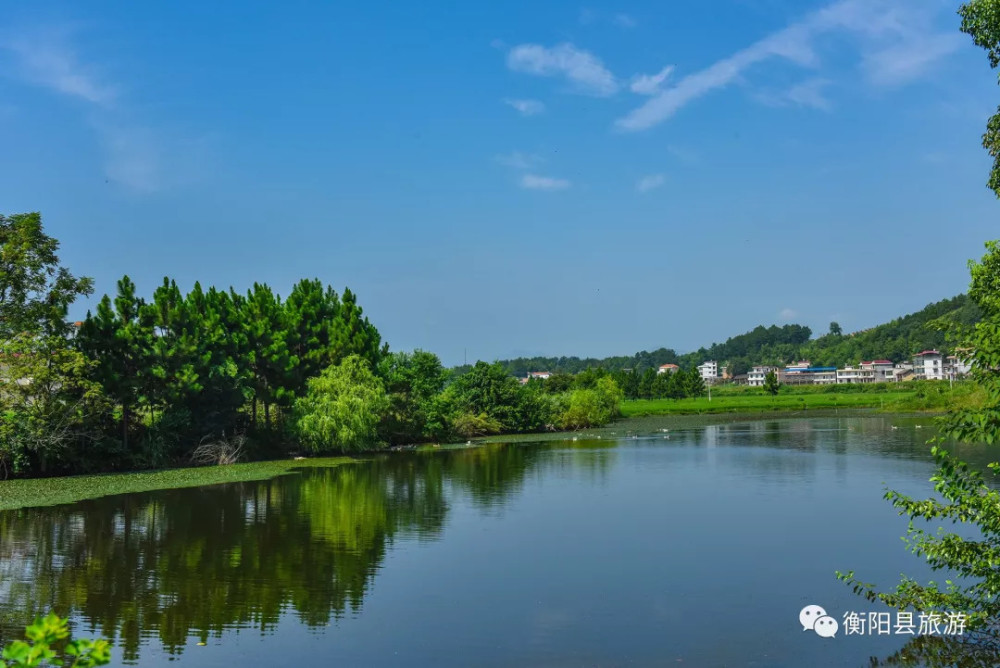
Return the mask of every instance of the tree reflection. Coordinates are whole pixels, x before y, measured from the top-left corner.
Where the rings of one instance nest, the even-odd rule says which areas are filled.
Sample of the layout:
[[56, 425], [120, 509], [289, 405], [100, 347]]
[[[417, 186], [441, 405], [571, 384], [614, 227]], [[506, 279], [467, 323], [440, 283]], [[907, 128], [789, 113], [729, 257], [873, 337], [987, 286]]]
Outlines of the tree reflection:
[[316, 626], [359, 608], [392, 538], [405, 532], [431, 538], [440, 534], [446, 511], [441, 462], [430, 458], [410, 458], [392, 463], [382, 460], [331, 469], [312, 469], [266, 481], [110, 497], [68, 506], [0, 513], [0, 608], [15, 612], [3, 621], [7, 638], [33, 616], [47, 609], [82, 617], [90, 629], [116, 641], [126, 660], [137, 661], [141, 640], [153, 635], [172, 653], [180, 652], [190, 635], [217, 635], [229, 627], [272, 628], [285, 610], [294, 610], [305, 624]]
[[967, 632], [961, 636], [937, 636], [927, 635], [915, 637], [896, 653], [886, 658], [872, 658], [869, 664], [870, 668], [897, 666], [933, 668], [994, 668], [1000, 664], [1000, 624], [993, 628]]

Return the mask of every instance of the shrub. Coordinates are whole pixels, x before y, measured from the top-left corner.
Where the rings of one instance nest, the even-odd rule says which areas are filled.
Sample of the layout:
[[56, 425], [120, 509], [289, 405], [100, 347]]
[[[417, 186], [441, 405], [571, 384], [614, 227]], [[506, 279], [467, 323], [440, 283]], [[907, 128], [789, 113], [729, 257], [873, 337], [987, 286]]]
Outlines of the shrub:
[[[0, 656], [0, 665], [10, 668], [39, 668], [47, 666], [55, 667], [88, 668], [105, 665], [110, 662], [110, 644], [102, 639], [92, 641], [87, 639], [71, 640], [67, 621], [50, 612], [46, 617], [37, 619], [24, 631], [27, 641], [14, 641], [4, 648]], [[60, 653], [51, 646], [65, 642], [65, 647]]]
[[455, 418], [452, 424], [452, 428], [457, 435], [467, 438], [501, 433], [503, 426], [500, 422], [484, 413], [474, 414], [466, 412], [459, 415]]
[[340, 364], [328, 367], [319, 376], [309, 380], [307, 394], [295, 403], [294, 433], [306, 447], [315, 452], [342, 451], [359, 451], [374, 448], [378, 443], [378, 427], [389, 404], [382, 381], [374, 375], [367, 362], [358, 355], [347, 356]]

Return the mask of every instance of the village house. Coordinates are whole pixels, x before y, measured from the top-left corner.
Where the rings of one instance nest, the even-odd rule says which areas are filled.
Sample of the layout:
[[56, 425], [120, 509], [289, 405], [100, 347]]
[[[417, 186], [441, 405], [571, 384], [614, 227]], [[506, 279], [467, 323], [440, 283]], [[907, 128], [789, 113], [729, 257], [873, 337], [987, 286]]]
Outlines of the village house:
[[945, 358], [944, 371], [945, 376], [952, 379], [963, 378], [968, 375], [971, 370], [971, 365], [968, 359], [960, 353], [957, 355], [950, 355]]
[[915, 355], [913, 359], [913, 370], [915, 379], [934, 380], [945, 380], [944, 357], [938, 350], [925, 350]]
[[764, 386], [767, 375], [772, 372], [777, 375], [779, 371], [778, 367], [768, 366], [754, 366], [746, 375], [746, 384], [755, 387], [760, 387]]
[[658, 374], [669, 373], [676, 373], [679, 369], [678, 365], [674, 364], [663, 364], [658, 368], [657, 372]]
[[806, 360], [787, 365], [785, 369], [778, 372], [779, 380], [782, 384], [793, 385], [832, 384], [837, 384], [837, 367], [812, 367], [810, 361]]
[[718, 369], [718, 365], [716, 361], [706, 361], [697, 367], [698, 370], [702, 378], [706, 384], [714, 384], [719, 377]]

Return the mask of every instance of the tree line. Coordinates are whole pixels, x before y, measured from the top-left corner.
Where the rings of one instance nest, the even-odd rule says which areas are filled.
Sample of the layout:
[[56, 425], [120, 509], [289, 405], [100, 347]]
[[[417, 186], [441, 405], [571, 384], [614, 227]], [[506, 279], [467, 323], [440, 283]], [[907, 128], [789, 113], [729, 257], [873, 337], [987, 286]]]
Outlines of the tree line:
[[643, 373], [649, 369], [656, 369], [665, 364], [675, 364], [685, 370], [693, 368], [707, 360], [716, 360], [733, 375], [745, 374], [755, 365], [780, 366], [806, 358], [818, 366], [843, 366], [873, 359], [888, 359], [894, 362], [909, 361], [916, 352], [927, 349], [947, 350], [949, 346], [945, 332], [947, 324], [973, 325], [983, 316], [981, 310], [974, 301], [963, 294], [930, 304], [919, 311], [863, 331], [845, 334], [838, 323], [832, 322], [827, 333], [813, 339], [810, 327], [795, 324], [763, 326], [689, 353], [681, 354], [670, 348], [661, 348], [651, 352], [643, 351], [631, 356], [617, 356], [605, 358], [551, 357], [518, 358], [500, 362], [512, 375], [525, 377], [531, 370], [573, 374], [592, 368], [602, 368], [612, 371], [632, 370]]
[[194, 453], [206, 460], [278, 456], [296, 451], [337, 452], [370, 449], [386, 445], [502, 433], [592, 426], [617, 417], [622, 394], [612, 379], [554, 394], [523, 386], [500, 366], [481, 363], [455, 378], [432, 352], [391, 352], [349, 288], [340, 293], [316, 279], [299, 280], [285, 298], [261, 282], [244, 292], [195, 285], [186, 293], [169, 277], [146, 299], [127, 275], [118, 281], [114, 295], [106, 295], [78, 326], [67, 322], [68, 307], [78, 298], [93, 294], [93, 280], [76, 277], [58, 262], [58, 242], [44, 232], [40, 213], [0, 216], [0, 476], [157, 467], [189, 461]]

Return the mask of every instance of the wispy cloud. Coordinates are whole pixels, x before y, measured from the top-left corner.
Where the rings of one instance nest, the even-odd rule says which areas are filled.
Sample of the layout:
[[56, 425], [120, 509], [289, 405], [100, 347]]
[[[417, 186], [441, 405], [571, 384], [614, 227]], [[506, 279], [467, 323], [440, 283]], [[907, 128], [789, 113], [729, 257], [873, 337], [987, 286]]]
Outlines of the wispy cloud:
[[19, 77], [30, 84], [49, 89], [90, 103], [108, 107], [112, 106], [117, 96], [115, 87], [101, 79], [94, 67], [83, 65], [68, 42], [68, 30], [52, 30], [27, 37], [23, 35], [13, 39], [0, 41], [0, 45], [14, 54]]
[[935, 0], [839, 0], [824, 8], [699, 71], [682, 78], [676, 85], [660, 92], [647, 102], [616, 121], [616, 127], [626, 131], [636, 131], [650, 128], [672, 117], [679, 109], [711, 92], [724, 88], [738, 80], [752, 67], [769, 60], [783, 60], [802, 67], [816, 67], [819, 61], [813, 43], [818, 35], [837, 32], [856, 37], [860, 44], [862, 68], [869, 82], [875, 85], [898, 84], [922, 75], [930, 64], [955, 50], [961, 42], [958, 35], [937, 33], [930, 19], [940, 7]]
[[660, 187], [665, 183], [666, 179], [665, 175], [658, 173], [642, 177], [636, 184], [636, 190], [640, 193], [644, 193]]
[[666, 66], [656, 74], [652, 75], [636, 75], [632, 77], [629, 88], [634, 93], [644, 95], [655, 95], [661, 92], [661, 86], [674, 70], [674, 66]]
[[544, 77], [563, 77], [571, 83], [571, 92], [601, 97], [614, 95], [619, 90], [619, 85], [613, 74], [606, 68], [601, 60], [589, 52], [578, 49], [570, 43], [563, 43], [550, 48], [535, 44], [524, 44], [513, 47], [508, 53], [507, 64], [511, 70]]
[[795, 85], [786, 90], [774, 92], [763, 91], [755, 95], [756, 99], [764, 104], [777, 107], [792, 106], [806, 107], [828, 111], [832, 108], [832, 104], [825, 96], [823, 90], [832, 82], [822, 78], [813, 78]]
[[[82, 104], [87, 120], [102, 144], [105, 154], [104, 172], [107, 179], [139, 192], [157, 191], [169, 184], [188, 180], [193, 173], [200, 173], [198, 164], [186, 164], [196, 160], [202, 164], [206, 158], [204, 148], [178, 137], [165, 141], [158, 132], [133, 120], [123, 101], [120, 87], [108, 79], [96, 65], [83, 58], [73, 44], [74, 31], [64, 28], [49, 28], [40, 30], [22, 29], [17, 31], [18, 37], [9, 39], [0, 38], [0, 50], [12, 54], [10, 74], [28, 84], [42, 88]], [[174, 175], [165, 174], [165, 163], [174, 163]]]
[[534, 190], [553, 191], [564, 190], [571, 187], [570, 181], [565, 179], [542, 176], [531, 174], [524, 174], [521, 180], [520, 184], [522, 188]]
[[791, 308], [786, 307], [779, 312], [779, 317], [783, 320], [790, 320], [795, 318], [798, 314], [796, 310]]
[[503, 102], [516, 110], [523, 116], [527, 117], [543, 113], [545, 110], [545, 104], [539, 101], [530, 99], [515, 99], [505, 98]]
[[526, 154], [519, 151], [514, 151], [508, 154], [495, 156], [495, 161], [502, 165], [515, 169], [524, 170], [532, 169], [540, 165], [545, 161], [542, 157], [536, 154]]
[[904, 84], [921, 77], [932, 63], [950, 54], [959, 48], [963, 42], [962, 36], [957, 34], [937, 34], [911, 39], [903, 43], [865, 55], [863, 67], [869, 80], [875, 85], [896, 86]]
[[628, 29], [635, 28], [639, 23], [630, 15], [623, 13], [615, 14], [613, 21], [617, 26]]

